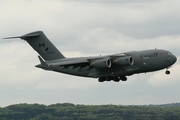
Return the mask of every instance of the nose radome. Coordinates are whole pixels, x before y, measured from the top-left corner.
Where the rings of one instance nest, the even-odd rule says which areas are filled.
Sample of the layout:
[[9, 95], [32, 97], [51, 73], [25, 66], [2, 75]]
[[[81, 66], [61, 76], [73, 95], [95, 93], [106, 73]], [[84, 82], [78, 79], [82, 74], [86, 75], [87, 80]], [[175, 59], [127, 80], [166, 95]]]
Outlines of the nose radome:
[[172, 60], [173, 64], [177, 61], [177, 57], [174, 55], [172, 55]]

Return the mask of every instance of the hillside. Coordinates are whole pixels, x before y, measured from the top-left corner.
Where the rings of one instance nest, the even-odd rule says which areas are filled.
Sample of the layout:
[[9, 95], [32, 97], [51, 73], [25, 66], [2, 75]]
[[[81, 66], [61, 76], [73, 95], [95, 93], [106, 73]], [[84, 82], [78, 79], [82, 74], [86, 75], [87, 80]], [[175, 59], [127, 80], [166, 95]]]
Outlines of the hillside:
[[144, 105], [140, 106], [134, 105], [127, 105], [129, 106], [123, 105], [77, 105], [70, 103], [59, 103], [57, 104], [49, 105], [49, 106], [37, 104], [22, 104], [12, 105], [2, 108], [0, 108], [0, 120], [38, 120], [90, 120], [153, 120], [179, 120], [180, 118], [180, 103], [167, 104], [161, 105]]

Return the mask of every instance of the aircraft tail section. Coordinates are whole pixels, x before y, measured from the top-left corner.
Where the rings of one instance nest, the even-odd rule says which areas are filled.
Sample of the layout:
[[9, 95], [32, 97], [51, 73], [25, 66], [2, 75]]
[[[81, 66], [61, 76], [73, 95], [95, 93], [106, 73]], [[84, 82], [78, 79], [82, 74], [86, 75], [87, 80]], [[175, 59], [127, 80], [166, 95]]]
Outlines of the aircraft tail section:
[[38, 52], [41, 57], [45, 60], [53, 60], [58, 59], [65, 58], [61, 52], [57, 49], [45, 35], [42, 31], [35, 31], [37, 32], [33, 32], [23, 35], [24, 36], [14, 37], [10, 37], [5, 39], [16, 38], [20, 38], [28, 42], [34, 50]]

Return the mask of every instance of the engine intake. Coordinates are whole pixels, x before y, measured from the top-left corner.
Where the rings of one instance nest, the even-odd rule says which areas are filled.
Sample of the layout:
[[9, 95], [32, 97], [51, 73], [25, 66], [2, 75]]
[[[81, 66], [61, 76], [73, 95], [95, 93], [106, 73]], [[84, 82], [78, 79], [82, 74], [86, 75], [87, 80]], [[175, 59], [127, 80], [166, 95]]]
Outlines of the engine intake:
[[114, 61], [113, 63], [118, 65], [123, 66], [133, 65], [134, 64], [134, 60], [131, 56], [127, 56], [125, 57], [120, 57], [115, 60]]
[[111, 59], [109, 58], [103, 58], [105, 59], [100, 59], [93, 62], [91, 65], [97, 68], [110, 68], [112, 64], [111, 61]]

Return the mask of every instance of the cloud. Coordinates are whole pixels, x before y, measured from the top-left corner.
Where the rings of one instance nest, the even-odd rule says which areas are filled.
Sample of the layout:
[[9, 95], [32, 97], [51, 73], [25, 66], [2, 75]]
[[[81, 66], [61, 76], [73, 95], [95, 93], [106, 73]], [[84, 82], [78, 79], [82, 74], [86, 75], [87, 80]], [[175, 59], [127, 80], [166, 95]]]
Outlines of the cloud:
[[[177, 35], [178, 33], [174, 31], [176, 31], [180, 29], [175, 25], [179, 24], [179, 18], [178, 5], [179, 1], [175, 0], [176, 1], [159, 1], [154, 3], [148, 2], [143, 3], [135, 2], [131, 4], [118, 4], [114, 5], [110, 4], [105, 5], [99, 4], [89, 4], [85, 2], [81, 3], [76, 3], [70, 4], [63, 9], [67, 11], [67, 14], [66, 14], [61, 17], [68, 17], [69, 25], [74, 28], [74, 25], [78, 25], [79, 28], [84, 27], [88, 28], [101, 27], [110, 29], [114, 29], [121, 33], [126, 35], [127, 36], [135, 37], [137, 38], [158, 37], [162, 35], [173, 35], [171, 34]], [[74, 7], [72, 12], [70, 8]], [[75, 4], [77, 6], [71, 6]], [[79, 18], [83, 18], [84, 19], [79, 19]], [[76, 22], [76, 24], [73, 23]], [[77, 28], [74, 29], [77, 30]], [[173, 6], [171, 7], [168, 6]]]
[[[179, 25], [180, 14], [179, 13], [179, 0], [168, 1], [170, 0], [147, 1], [119, 1], [101, 0], [95, 1], [69, 0], [70, 2], [62, 0], [44, 0], [29, 0], [22, 0], [16, 1], [6, 0], [1, 0], [0, 3], [0, 27], [0, 38], [22, 35], [33, 31], [42, 30], [57, 48], [67, 57], [75, 57], [101, 55], [111, 54], [137, 50], [154, 49], [156, 48], [169, 50], [179, 58], [180, 54], [179, 49], [180, 30]], [[98, 83], [96, 79], [92, 79], [76, 77], [53, 72], [46, 71], [33, 67], [39, 63], [37, 56], [38, 55], [26, 42], [18, 39], [13, 40], [1, 40], [0, 47], [1, 48], [0, 52], [1, 58], [0, 63], [0, 85], [1, 105], [2, 106], [8, 105], [13, 103], [26, 102], [31, 103], [36, 102], [48, 104], [59, 102], [66, 102], [68, 101], [76, 103], [99, 104], [107, 103], [118, 104], [135, 104], [162, 103], [166, 98], [166, 102], [171, 102], [178, 101], [179, 97], [176, 95], [179, 90], [178, 73], [180, 67], [178, 62], [170, 69], [172, 74], [168, 76], [164, 75], [164, 71], [145, 74], [134, 75], [128, 78], [128, 82], [113, 83], [115, 82]], [[169, 88], [177, 88], [175, 90]], [[162, 93], [166, 92], [166, 95]]]
[[[1, 69], [0, 75], [1, 77], [1, 86], [9, 84], [14, 85], [24, 84], [24, 83], [28, 84], [35, 80], [35, 75], [39, 74], [38, 73], [38, 72], [33, 70], [35, 59], [32, 57], [30, 56], [33, 56], [35, 52], [27, 45], [21, 42], [15, 42], [17, 43], [12, 42], [10, 43], [8, 43], [0, 44], [1, 49], [0, 53], [2, 58], [1, 59], [0, 69]], [[27, 61], [27, 57], [28, 59], [30, 61]], [[33, 73], [33, 77], [32, 75]]]
[[[52, 73], [46, 73], [49, 75], [47, 76], [42, 77], [42, 78], [35, 87], [34, 89], [39, 90], [80, 90], [80, 89], [82, 90], [97, 87], [98, 84], [96, 79], [92, 80], [94, 79], [87, 79], [79, 77], [63, 75], [60, 73], [54, 73], [50, 72]], [[88, 82], [88, 84], [85, 83]], [[67, 78], [68, 76], [68, 80]]]
[[[154, 48], [162, 49], [166, 49], [171, 51], [175, 51], [179, 49], [179, 47], [180, 41], [179, 43], [180, 36], [163, 36], [155, 38], [150, 39], [136, 39], [129, 37], [117, 32], [118, 31], [113, 30], [98, 28], [96, 29], [90, 30], [83, 34], [82, 34], [80, 40], [79, 38], [79, 42], [72, 42], [73, 47], [71, 47], [67, 50], [70, 51], [76, 51], [80, 52], [85, 55], [85, 54], [89, 55], [89, 53], [94, 54], [92, 55], [107, 54], [120, 53], [130, 51], [142, 50], [149, 49], [156, 49]], [[78, 44], [80, 41], [83, 45]], [[67, 46], [69, 45], [64, 45]]]
[[157, 2], [161, 0], [153, 0], [149, 1], [137, 0], [133, 1], [135, 0], [85, 0], [87, 1], [81, 0], [63, 0], [61, 1], [68, 2], [81, 2], [94, 3], [102, 3], [113, 4], [122, 3], [120, 4], [125, 3], [141, 3], [141, 2], [143, 3], [146, 2], [144, 3], [149, 2]]
[[[43, 28], [42, 26], [43, 26], [46, 24], [51, 24], [51, 22], [47, 22], [50, 18], [52, 14], [56, 11], [61, 10], [63, 6], [61, 2], [60, 1], [56, 1], [50, 2], [47, 0], [37, 0], [39, 1], [32, 0], [28, 1], [24, 0], [15, 1], [7, 0], [6, 1], [2, 1], [0, 5], [0, 14], [1, 14], [0, 18], [1, 22], [0, 24], [1, 28], [4, 28], [2, 32], [3, 33], [7, 35], [7, 34], [12, 33], [16, 34], [24, 32], [28, 32], [35, 29], [36, 30]], [[48, 18], [47, 16], [48, 14]]]

